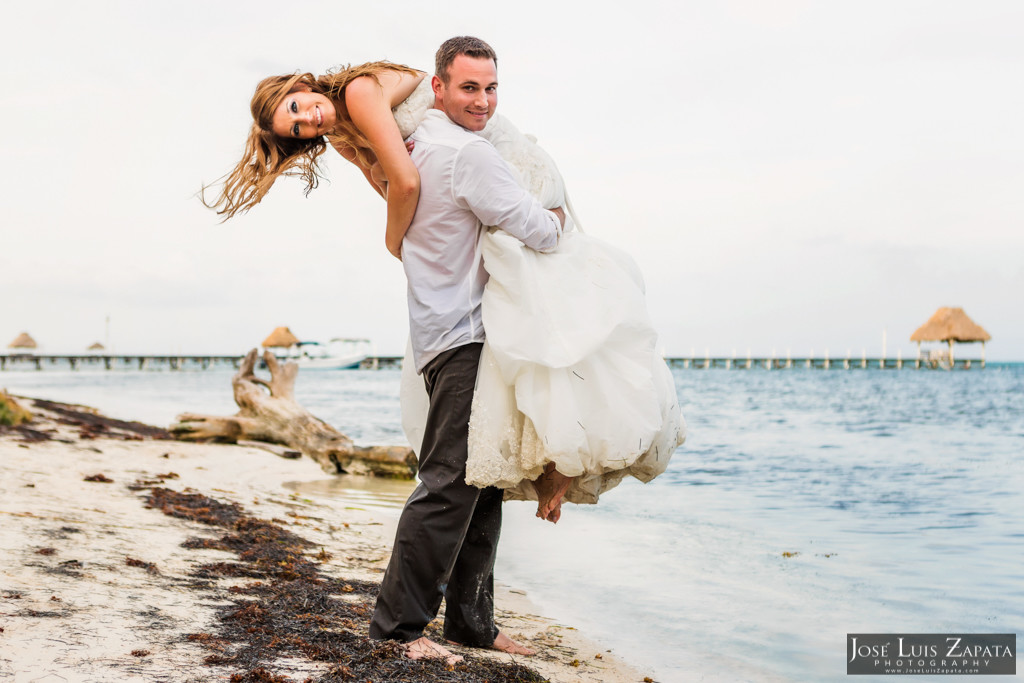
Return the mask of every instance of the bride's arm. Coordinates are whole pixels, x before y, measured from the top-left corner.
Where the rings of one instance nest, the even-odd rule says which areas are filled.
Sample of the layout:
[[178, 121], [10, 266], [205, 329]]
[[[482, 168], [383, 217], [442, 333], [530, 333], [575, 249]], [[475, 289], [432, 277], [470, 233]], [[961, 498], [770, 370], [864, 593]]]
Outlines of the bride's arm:
[[[345, 104], [350, 118], [367, 140], [387, 180], [387, 187], [384, 195], [387, 202], [387, 224], [385, 238], [387, 249], [400, 259], [401, 243], [415, 213], [420, 187], [419, 175], [410, 157], [392, 113], [391, 109], [407, 97], [423, 78], [422, 74], [415, 76], [398, 72], [387, 71], [379, 75], [379, 82], [371, 77], [359, 77], [346, 86]], [[364, 173], [373, 182], [371, 169], [364, 169]]]
[[336, 143], [332, 142], [332, 145], [341, 156], [352, 163], [357, 166], [364, 175], [370, 185], [380, 196], [386, 200], [386, 182], [382, 183], [377, 180], [374, 176], [372, 167], [369, 167], [361, 163], [355, 151], [351, 146], [340, 143]]

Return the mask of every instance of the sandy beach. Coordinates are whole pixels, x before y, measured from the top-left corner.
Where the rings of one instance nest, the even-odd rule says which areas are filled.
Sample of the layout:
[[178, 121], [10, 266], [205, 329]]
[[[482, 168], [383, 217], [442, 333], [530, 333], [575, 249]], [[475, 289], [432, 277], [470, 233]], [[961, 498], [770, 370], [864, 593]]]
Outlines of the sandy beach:
[[388, 559], [395, 518], [370, 507], [336, 497], [321, 501], [288, 490], [283, 484], [324, 480], [326, 476], [310, 459], [286, 460], [261, 449], [170, 441], [157, 429], [93, 416], [89, 409], [21, 398], [36, 417], [30, 424], [0, 432], [0, 678], [20, 683], [115, 681], [401, 681], [405, 680], [603, 682], [652, 680], [568, 626], [538, 615], [523, 592], [501, 586], [496, 597], [499, 624], [507, 633], [539, 650], [537, 657], [519, 657], [459, 648], [467, 661], [453, 668], [406, 661], [393, 645], [370, 642], [365, 634], [377, 584]]

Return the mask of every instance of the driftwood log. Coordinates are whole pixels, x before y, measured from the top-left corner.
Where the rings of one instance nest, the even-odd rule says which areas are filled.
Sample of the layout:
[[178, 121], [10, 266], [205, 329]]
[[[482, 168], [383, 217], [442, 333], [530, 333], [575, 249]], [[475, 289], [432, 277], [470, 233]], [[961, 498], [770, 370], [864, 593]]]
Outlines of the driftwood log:
[[178, 439], [190, 441], [210, 441], [264, 446], [282, 457], [294, 457], [300, 452], [315, 460], [324, 471], [332, 474], [345, 473], [411, 478], [416, 474], [417, 459], [410, 448], [395, 446], [357, 447], [351, 439], [307, 411], [294, 399], [294, 386], [299, 367], [294, 362], [280, 363], [270, 351], [264, 352], [263, 359], [271, 375], [270, 382], [254, 375], [258, 354], [254, 348], [247, 354], [232, 381], [234, 399], [240, 410], [235, 416], [223, 417], [186, 413], [179, 415], [170, 430]]

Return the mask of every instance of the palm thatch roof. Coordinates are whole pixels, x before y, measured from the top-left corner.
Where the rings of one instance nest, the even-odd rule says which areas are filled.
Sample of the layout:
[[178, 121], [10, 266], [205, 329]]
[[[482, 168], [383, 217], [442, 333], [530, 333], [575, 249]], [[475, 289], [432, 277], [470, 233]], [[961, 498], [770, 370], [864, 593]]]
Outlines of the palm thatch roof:
[[87, 350], [105, 350], [105, 348], [103, 344], [97, 341], [92, 344], [88, 347], [87, 346]]
[[911, 341], [984, 342], [991, 340], [991, 335], [969, 318], [961, 307], [940, 307], [926, 323], [915, 331], [911, 337]]
[[37, 348], [37, 343], [27, 332], [23, 332], [15, 338], [8, 346], [8, 348], [24, 348], [33, 349]]
[[281, 326], [275, 329], [262, 343], [263, 348], [290, 347], [298, 343], [299, 339], [292, 333], [288, 327]]

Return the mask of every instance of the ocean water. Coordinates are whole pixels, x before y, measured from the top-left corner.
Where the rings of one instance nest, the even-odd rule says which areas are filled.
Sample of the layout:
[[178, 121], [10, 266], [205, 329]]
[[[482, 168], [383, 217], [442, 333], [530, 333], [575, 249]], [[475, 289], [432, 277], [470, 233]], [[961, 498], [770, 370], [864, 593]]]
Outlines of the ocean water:
[[[1024, 619], [1024, 364], [990, 364], [987, 369], [954, 372], [901, 370], [675, 370], [675, 378], [690, 435], [664, 475], [648, 485], [628, 480], [593, 506], [566, 505], [557, 526], [537, 520], [529, 503], [507, 503], [497, 579], [526, 590], [542, 612], [576, 628], [660, 681], [845, 681], [846, 633], [1019, 633]], [[179, 411], [233, 414], [229, 369], [187, 372], [9, 371], [0, 373], [0, 384], [15, 393], [92, 404], [115, 416], [167, 425]], [[398, 371], [336, 371], [300, 373], [296, 396], [307, 408], [362, 443], [404, 443], [399, 420]], [[396, 505], [400, 491], [383, 503]]]

